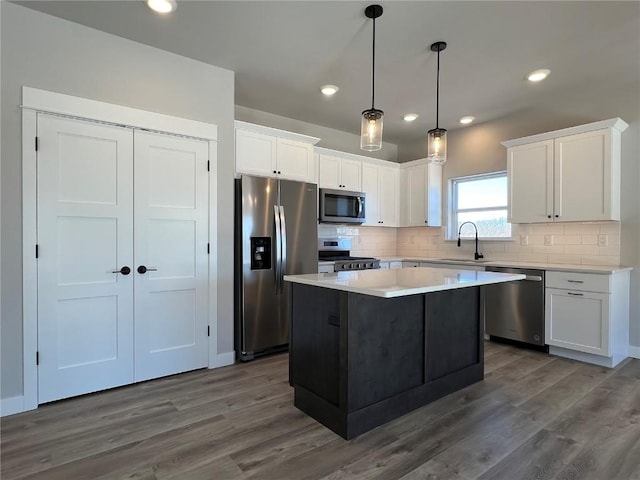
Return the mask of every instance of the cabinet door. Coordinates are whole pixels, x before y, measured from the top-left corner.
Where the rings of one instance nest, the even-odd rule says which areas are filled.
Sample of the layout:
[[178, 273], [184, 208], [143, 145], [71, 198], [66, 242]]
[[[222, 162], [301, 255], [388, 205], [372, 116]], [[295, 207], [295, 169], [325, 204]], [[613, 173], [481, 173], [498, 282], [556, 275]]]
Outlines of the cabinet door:
[[379, 196], [378, 200], [380, 221], [382, 226], [395, 227], [398, 225], [398, 173], [396, 169], [384, 167], [379, 167], [378, 172], [379, 186], [378, 190]]
[[403, 184], [406, 188], [406, 192], [401, 193], [407, 202], [405, 215], [404, 226], [442, 226], [441, 202], [442, 190], [442, 167], [437, 165], [429, 164], [425, 163], [407, 168], [405, 180]]
[[361, 175], [362, 165], [361, 161], [346, 159], [341, 159], [341, 180], [342, 188], [352, 191], [362, 191], [362, 186]]
[[546, 288], [545, 303], [545, 344], [593, 354], [610, 356], [609, 339], [609, 295], [597, 293]]
[[408, 226], [424, 226], [428, 224], [427, 213], [427, 164], [423, 165], [416, 165], [407, 169], [407, 195], [408, 201], [407, 210], [407, 218]]
[[254, 175], [273, 177], [276, 173], [277, 169], [276, 159], [277, 143], [277, 138], [272, 136], [237, 129], [236, 132], [236, 172]]
[[616, 220], [620, 218], [612, 218], [611, 165], [611, 135], [609, 129], [605, 129], [566, 137], [556, 138], [555, 143], [554, 186], [555, 192], [554, 217], [561, 221], [579, 221]]
[[509, 223], [524, 223], [547, 222], [552, 221], [553, 215], [553, 140], [549, 140], [508, 148], [508, 161], [507, 165], [508, 173]]
[[315, 179], [313, 149], [311, 144], [304, 143], [286, 139], [277, 138], [277, 167], [278, 177], [305, 182], [313, 182]]
[[366, 217], [364, 225], [371, 226], [381, 226], [381, 221], [379, 207], [380, 192], [379, 191], [379, 167], [375, 165], [362, 164], [362, 191], [366, 194], [365, 209]]
[[327, 188], [336, 189], [340, 188], [340, 174], [341, 162], [339, 158], [331, 156], [319, 154], [319, 163], [318, 184], [320, 188]]

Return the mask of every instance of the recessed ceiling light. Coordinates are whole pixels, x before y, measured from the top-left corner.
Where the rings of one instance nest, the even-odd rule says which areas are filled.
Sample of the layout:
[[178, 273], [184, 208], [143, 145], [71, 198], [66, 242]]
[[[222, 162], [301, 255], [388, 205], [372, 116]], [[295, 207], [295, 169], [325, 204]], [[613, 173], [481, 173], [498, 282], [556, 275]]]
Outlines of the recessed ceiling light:
[[526, 77], [526, 79], [532, 82], [538, 82], [544, 80], [550, 74], [550, 70], [548, 69], [539, 69], [529, 73]]
[[408, 113], [403, 116], [404, 121], [408, 122], [412, 122], [416, 120], [417, 119], [419, 115], [415, 113]]
[[339, 89], [340, 88], [334, 85], [325, 85], [320, 88], [323, 95], [327, 96], [331, 96], [338, 92]]
[[460, 118], [459, 123], [464, 124], [469, 124], [473, 122], [475, 118], [476, 117], [470, 116], [463, 116], [465, 117]]
[[177, 7], [176, 0], [146, 0], [147, 6], [156, 12], [163, 14], [173, 12]]

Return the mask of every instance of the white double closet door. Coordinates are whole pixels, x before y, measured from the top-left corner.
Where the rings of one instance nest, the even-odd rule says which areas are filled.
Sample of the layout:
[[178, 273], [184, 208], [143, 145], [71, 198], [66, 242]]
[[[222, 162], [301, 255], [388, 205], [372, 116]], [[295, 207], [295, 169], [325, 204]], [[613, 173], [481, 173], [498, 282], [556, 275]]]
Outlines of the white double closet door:
[[208, 142], [38, 113], [37, 191], [38, 243], [38, 402], [42, 403], [207, 366], [208, 214]]

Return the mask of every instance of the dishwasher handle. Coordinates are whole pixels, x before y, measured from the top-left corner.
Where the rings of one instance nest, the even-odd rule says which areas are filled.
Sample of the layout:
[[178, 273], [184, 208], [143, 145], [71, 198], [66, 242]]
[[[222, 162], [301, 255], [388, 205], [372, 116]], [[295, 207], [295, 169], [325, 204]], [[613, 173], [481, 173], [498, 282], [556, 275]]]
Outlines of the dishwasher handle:
[[542, 276], [534, 275], [526, 275], [524, 280], [527, 281], [532, 281], [539, 282], [543, 281], [543, 277]]

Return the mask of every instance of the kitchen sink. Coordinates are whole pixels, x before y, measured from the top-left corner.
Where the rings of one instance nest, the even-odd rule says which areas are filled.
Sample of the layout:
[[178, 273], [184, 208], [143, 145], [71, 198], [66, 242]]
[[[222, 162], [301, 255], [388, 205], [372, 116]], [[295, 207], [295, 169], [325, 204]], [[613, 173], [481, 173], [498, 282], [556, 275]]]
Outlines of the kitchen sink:
[[451, 258], [438, 258], [436, 259], [431, 259], [428, 261], [441, 261], [454, 262], [475, 263], [484, 263], [491, 262], [491, 260], [482, 259], [476, 260], [471, 259]]

